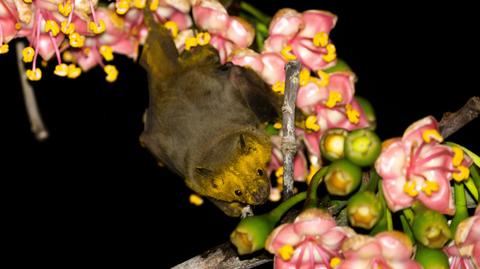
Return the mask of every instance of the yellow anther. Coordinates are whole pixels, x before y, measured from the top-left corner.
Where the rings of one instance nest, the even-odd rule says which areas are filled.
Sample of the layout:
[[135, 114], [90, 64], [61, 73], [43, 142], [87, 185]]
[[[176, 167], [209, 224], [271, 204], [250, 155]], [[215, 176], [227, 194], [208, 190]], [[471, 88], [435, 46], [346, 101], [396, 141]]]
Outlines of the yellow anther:
[[427, 143], [430, 143], [432, 139], [435, 140], [440, 143], [443, 142], [443, 138], [439, 132], [435, 129], [427, 129], [429, 130], [425, 130], [422, 134], [422, 136], [423, 140]]
[[22, 24], [19, 22], [18, 21], [15, 25], [15, 29], [18, 30], [20, 30], [22, 28]]
[[416, 185], [415, 181], [409, 181], [404, 184], [403, 191], [410, 196], [413, 197], [417, 196], [419, 194], [417, 190], [416, 189]]
[[82, 72], [81, 68], [78, 67], [74, 64], [70, 64], [68, 67], [68, 78], [73, 79], [74, 79], [80, 76], [81, 72]]
[[358, 124], [360, 120], [360, 112], [357, 110], [353, 109], [353, 107], [349, 104], [348, 104], [345, 106], [346, 110], [346, 114], [349, 121], [354, 124]]
[[283, 95], [285, 90], [285, 83], [281, 81], [279, 81], [275, 82], [272, 86], [272, 90], [276, 93]]
[[310, 165], [309, 173], [306, 178], [306, 182], [308, 186], [309, 185], [314, 175], [320, 170], [320, 166], [318, 165], [312, 165], [314, 164]]
[[302, 69], [299, 75], [299, 82], [300, 86], [304, 86], [310, 82], [310, 71], [308, 69], [304, 68], [305, 69]]
[[317, 84], [320, 87], [325, 87], [329, 85], [330, 79], [330, 75], [327, 73], [321, 70], [318, 70], [317, 73], [320, 79]]
[[63, 63], [61, 64], [56, 65], [54, 72], [55, 75], [62, 77], [64, 77], [68, 75], [68, 65]]
[[23, 0], [24, 2], [29, 4], [32, 3], [32, 0]]
[[91, 48], [87, 47], [83, 49], [83, 53], [87, 56], [91, 53]]
[[338, 257], [333, 257], [330, 261], [330, 266], [333, 268], [337, 267], [341, 262], [341, 259]]
[[343, 98], [340, 92], [336, 91], [330, 91], [327, 102], [324, 104], [329, 108], [333, 108], [335, 105], [343, 100]]
[[290, 45], [286, 45], [281, 51], [281, 54], [285, 60], [289, 61], [294, 60], [298, 59], [297, 58], [293, 53], [292, 55], [292, 47]]
[[9, 52], [9, 46], [8, 44], [4, 44], [0, 46], [0, 54], [4, 54]]
[[72, 47], [76, 48], [80, 48], [84, 46], [85, 38], [85, 37], [81, 35], [77, 32], [75, 32], [69, 35], [69, 42]]
[[197, 46], [198, 44], [198, 39], [197, 41], [196, 37], [190, 37], [186, 39], [185, 44], [185, 50], [189, 50], [193, 47]]
[[191, 194], [189, 197], [189, 202], [194, 205], [198, 206], [202, 205], [204, 201], [203, 200], [201, 197], [195, 194]]
[[130, 4], [128, 0], [119, 0], [121, 1], [117, 1], [115, 5], [116, 9], [116, 13], [122, 15], [126, 14], [126, 13], [129, 9], [130, 8]]
[[439, 190], [439, 186], [437, 182], [432, 181], [428, 180], [427, 179], [424, 183], [424, 187], [423, 185], [422, 190], [427, 196], [431, 196], [433, 192], [437, 192]]
[[116, 67], [112, 65], [107, 65], [104, 67], [104, 71], [105, 71], [107, 75], [105, 79], [107, 80], [105, 81], [111, 82], [109, 83], [116, 81], [116, 80], [118, 76], [118, 71]]
[[455, 168], [459, 170], [459, 171], [455, 173], [453, 173], [453, 179], [457, 182], [461, 182], [464, 180], [468, 179], [470, 175], [470, 172], [468, 168], [462, 165], [459, 166]]
[[63, 52], [62, 56], [62, 60], [65, 62], [72, 62], [74, 58], [73, 54], [69, 51], [68, 50], [64, 52]]
[[295, 250], [291, 245], [287, 244], [278, 249], [278, 253], [283, 260], [286, 261], [290, 260], [291, 259], [293, 255]]
[[111, 47], [107, 45], [102, 45], [99, 50], [100, 54], [103, 56], [106, 61], [110, 61], [114, 59], [113, 51], [112, 47]]
[[30, 69], [26, 70], [26, 75], [29, 80], [33, 81], [37, 81], [41, 79], [42, 75], [42, 73], [40, 69], [38, 68], [36, 68], [33, 70]]
[[282, 177], [284, 172], [284, 170], [283, 166], [279, 167], [275, 172], [275, 176], [278, 178]]
[[464, 159], [464, 154], [463, 150], [459, 147], [454, 146], [450, 149], [452, 149], [454, 153], [454, 157], [452, 158], [452, 162], [454, 166], [455, 167], [460, 166], [462, 162]]
[[104, 32], [106, 30], [106, 26], [104, 21], [101, 18], [100, 20], [99, 18], [98, 23], [93, 22], [95, 21], [90, 21], [88, 25], [89, 25], [89, 29], [94, 33], [96, 34], [100, 34]]
[[47, 20], [45, 23], [45, 32], [52, 32], [50, 33], [54, 36], [57, 36], [60, 31], [60, 29], [57, 23], [53, 20]]
[[164, 23], [164, 27], [170, 30], [171, 34], [173, 38], [177, 37], [179, 29], [178, 30], [178, 25], [173, 21], [166, 21], [168, 22]]
[[209, 33], [207, 32], [198, 33], [196, 37], [198, 45], [202, 46], [206, 45], [210, 43], [211, 37]]
[[75, 32], [75, 25], [71, 23], [66, 22], [68, 21], [65, 21], [61, 22], [61, 30], [65, 35], [69, 35]]
[[144, 9], [146, 5], [146, 0], [134, 0], [134, 4], [133, 4], [135, 8], [140, 9]]
[[314, 115], [309, 115], [305, 121], [305, 126], [306, 128], [315, 132], [319, 131], [320, 129], [320, 127], [317, 122], [317, 117]]
[[34, 57], [35, 51], [32, 47], [27, 47], [22, 50], [22, 54], [23, 58], [22, 59], [25, 63], [29, 63], [32, 62]]
[[281, 129], [282, 127], [282, 123], [278, 122], [274, 123], [273, 127], [276, 129]]
[[71, 0], [68, 0], [65, 4], [61, 3], [58, 4], [58, 9], [59, 13], [66, 17], [69, 16], [73, 9], [73, 7], [70, 1]]
[[329, 39], [329, 35], [325, 32], [318, 32], [313, 38], [313, 44], [318, 47], [323, 47], [327, 46]]
[[331, 62], [335, 60], [337, 56], [336, 53], [336, 47], [332, 44], [331, 43], [326, 46], [327, 52], [327, 54], [322, 57], [324, 61], [329, 62]]
[[158, 9], [159, 5], [159, 0], [152, 0], [150, 6], [150, 10], [152, 11], [156, 11]]

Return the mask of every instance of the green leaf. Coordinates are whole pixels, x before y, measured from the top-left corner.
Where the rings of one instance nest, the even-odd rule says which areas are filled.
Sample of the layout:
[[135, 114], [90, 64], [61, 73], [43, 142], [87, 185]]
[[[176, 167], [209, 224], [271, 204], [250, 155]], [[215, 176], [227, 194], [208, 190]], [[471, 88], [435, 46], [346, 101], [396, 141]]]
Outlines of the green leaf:
[[473, 181], [472, 177], [469, 177], [468, 180], [464, 181], [464, 184], [465, 186], [476, 201], [478, 202], [479, 196], [478, 190]]

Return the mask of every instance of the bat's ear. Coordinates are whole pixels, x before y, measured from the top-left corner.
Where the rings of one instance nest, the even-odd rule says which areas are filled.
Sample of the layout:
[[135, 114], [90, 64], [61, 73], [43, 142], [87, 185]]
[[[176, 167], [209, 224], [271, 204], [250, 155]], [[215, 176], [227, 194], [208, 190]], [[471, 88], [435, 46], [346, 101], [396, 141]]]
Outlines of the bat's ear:
[[241, 153], [246, 154], [249, 152], [249, 146], [248, 146], [246, 138], [244, 134], [240, 134], [239, 139], [239, 145], [241, 152]]
[[150, 77], [159, 78], [161, 79], [173, 76], [181, 68], [178, 59], [178, 52], [168, 30], [154, 20], [153, 15], [149, 9], [145, 9], [144, 14], [145, 19], [144, 19], [148, 29], [148, 36], [144, 46], [140, 60], [141, 65], [148, 73]]
[[256, 74], [253, 70], [238, 66], [232, 65], [229, 72], [229, 79], [236, 88], [240, 90], [242, 96], [249, 107], [256, 115], [258, 119], [262, 122], [275, 120], [280, 115], [282, 98], [274, 93], [269, 86], [265, 83], [261, 77]]

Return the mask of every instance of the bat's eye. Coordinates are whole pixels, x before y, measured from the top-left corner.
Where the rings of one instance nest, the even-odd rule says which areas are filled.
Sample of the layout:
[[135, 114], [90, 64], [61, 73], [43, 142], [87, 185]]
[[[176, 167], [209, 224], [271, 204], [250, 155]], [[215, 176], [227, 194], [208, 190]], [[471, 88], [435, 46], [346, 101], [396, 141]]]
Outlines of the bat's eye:
[[259, 169], [258, 168], [257, 173], [259, 176], [263, 176], [264, 174], [264, 173], [263, 169]]
[[238, 190], [235, 190], [235, 194], [238, 196], [241, 196], [242, 195], [242, 191]]

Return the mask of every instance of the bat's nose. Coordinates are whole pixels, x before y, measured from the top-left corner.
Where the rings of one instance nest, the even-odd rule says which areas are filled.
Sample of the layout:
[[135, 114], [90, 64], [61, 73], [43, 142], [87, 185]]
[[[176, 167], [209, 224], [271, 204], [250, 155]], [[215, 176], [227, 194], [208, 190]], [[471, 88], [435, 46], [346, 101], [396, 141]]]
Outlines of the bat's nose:
[[254, 204], [262, 204], [266, 202], [268, 198], [270, 190], [270, 188], [268, 184], [260, 186], [253, 192]]

